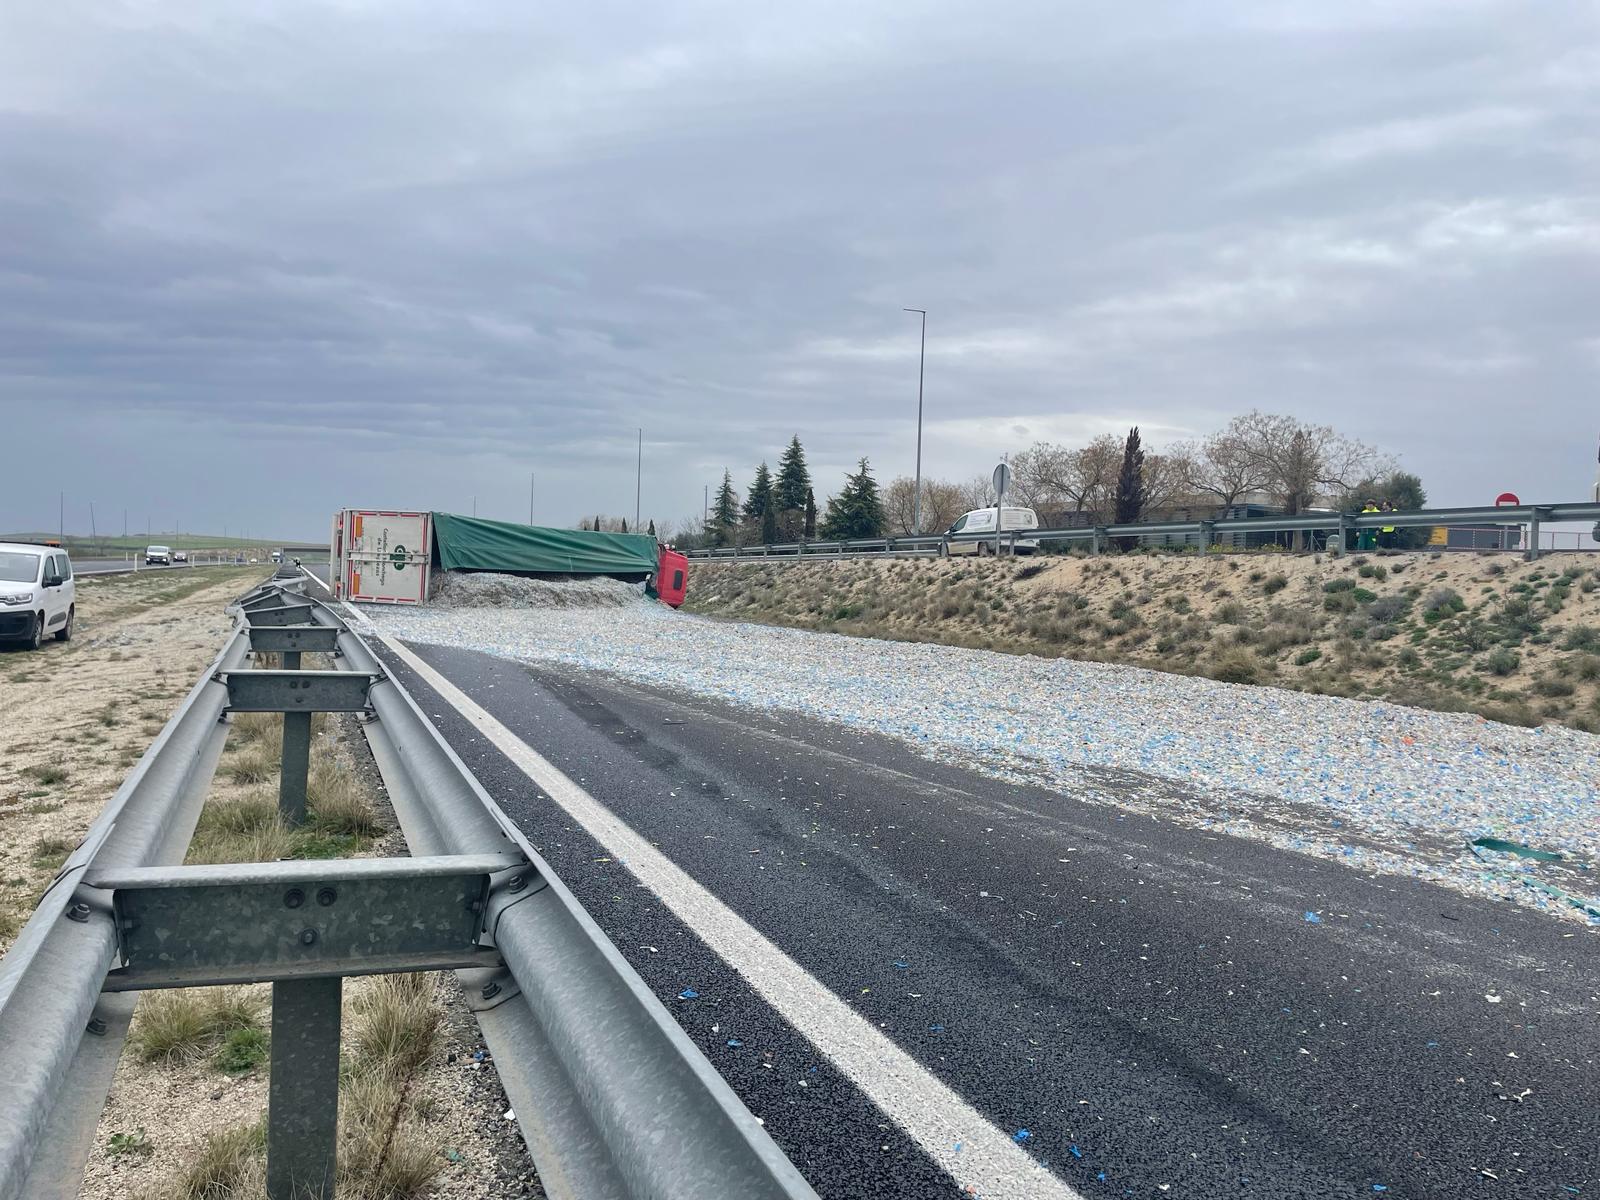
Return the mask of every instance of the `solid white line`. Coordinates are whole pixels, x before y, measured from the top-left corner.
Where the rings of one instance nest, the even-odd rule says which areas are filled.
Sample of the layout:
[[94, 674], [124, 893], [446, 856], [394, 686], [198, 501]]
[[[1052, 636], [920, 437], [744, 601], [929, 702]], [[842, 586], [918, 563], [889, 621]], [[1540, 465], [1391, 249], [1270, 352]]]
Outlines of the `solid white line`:
[[1083, 1200], [1079, 1193], [1039, 1164], [1017, 1144], [768, 939], [408, 648], [378, 631], [382, 641], [632, 873], [715, 952], [751, 983], [756, 991], [898, 1125], [965, 1190], [981, 1196], [1041, 1200]]

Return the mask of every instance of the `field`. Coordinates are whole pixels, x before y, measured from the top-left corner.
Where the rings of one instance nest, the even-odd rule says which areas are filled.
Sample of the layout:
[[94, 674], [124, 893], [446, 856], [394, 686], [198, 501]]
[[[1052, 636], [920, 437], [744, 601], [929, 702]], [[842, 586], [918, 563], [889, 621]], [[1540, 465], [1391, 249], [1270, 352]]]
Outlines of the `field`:
[[[266, 552], [287, 545], [283, 539], [244, 538], [205, 534], [162, 532], [121, 536], [106, 535], [90, 536], [70, 534], [58, 538], [56, 532], [0, 533], [0, 541], [29, 541], [60, 540], [69, 553], [80, 558], [116, 557], [143, 551], [148, 545], [159, 544], [187, 550], [236, 549], [245, 552]], [[292, 539], [288, 544], [300, 544]]]

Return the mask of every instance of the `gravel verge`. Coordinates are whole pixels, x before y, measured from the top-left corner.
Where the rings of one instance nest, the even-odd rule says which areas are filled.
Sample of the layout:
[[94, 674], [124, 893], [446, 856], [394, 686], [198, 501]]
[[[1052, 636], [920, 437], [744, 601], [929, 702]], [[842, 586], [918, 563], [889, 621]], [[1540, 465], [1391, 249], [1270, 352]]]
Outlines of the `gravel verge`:
[[[1592, 865], [1600, 842], [1600, 737], [1560, 727], [1518, 728], [1477, 717], [1172, 675], [1127, 666], [869, 639], [702, 618], [669, 610], [641, 598], [622, 607], [363, 608], [382, 631], [407, 640], [481, 650], [515, 660], [594, 671], [756, 708], [791, 712], [902, 739], [933, 757], [1061, 791], [1081, 799], [1147, 811], [1340, 861], [1354, 868], [1434, 880], [1468, 893], [1508, 898], [1581, 920], [1586, 917], [1564, 900], [1520, 885], [1526, 873], [1592, 899], [1600, 889]], [[1563, 853], [1566, 862], [1535, 865], [1513, 856], [1475, 853], [1465, 843], [1484, 834]], [[1297, 810], [1321, 815], [1322, 820], [1294, 821]]]

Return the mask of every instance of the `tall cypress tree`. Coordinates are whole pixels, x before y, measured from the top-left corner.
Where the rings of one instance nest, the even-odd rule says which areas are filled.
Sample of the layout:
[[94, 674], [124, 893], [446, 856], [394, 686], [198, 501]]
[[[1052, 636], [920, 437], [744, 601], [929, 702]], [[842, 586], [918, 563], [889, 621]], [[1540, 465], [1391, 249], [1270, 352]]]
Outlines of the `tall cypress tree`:
[[730, 471], [725, 470], [723, 480], [706, 525], [705, 535], [714, 546], [721, 547], [730, 544], [739, 516], [739, 507]]
[[[773, 498], [778, 511], [780, 533], [787, 538], [799, 537], [804, 527], [804, 514], [811, 491], [811, 480], [800, 441], [796, 434], [783, 453], [773, 489]], [[814, 536], [814, 530], [805, 536]]]
[[805, 498], [803, 533], [804, 538], [808, 540], [815, 539], [817, 534], [817, 510], [812, 489], [807, 486]]
[[761, 539], [763, 544], [771, 545], [777, 542], [779, 538], [776, 507], [768, 503], [761, 517]]
[[647, 533], [651, 537], [656, 537], [657, 533], [653, 518], [649, 521]]
[[[1135, 522], [1141, 518], [1145, 502], [1145, 490], [1143, 476], [1144, 457], [1139, 430], [1136, 425], [1128, 432], [1115, 495], [1115, 521], [1120, 524]], [[1122, 550], [1131, 550], [1137, 543], [1137, 538], [1129, 536], [1119, 539]]]
[[753, 523], [761, 521], [774, 502], [773, 481], [766, 463], [762, 462], [759, 466], [749, 490], [742, 511], [745, 518]]
[[796, 434], [782, 455], [775, 485], [775, 495], [779, 509], [804, 510], [807, 495], [811, 488], [811, 481], [802, 446]]

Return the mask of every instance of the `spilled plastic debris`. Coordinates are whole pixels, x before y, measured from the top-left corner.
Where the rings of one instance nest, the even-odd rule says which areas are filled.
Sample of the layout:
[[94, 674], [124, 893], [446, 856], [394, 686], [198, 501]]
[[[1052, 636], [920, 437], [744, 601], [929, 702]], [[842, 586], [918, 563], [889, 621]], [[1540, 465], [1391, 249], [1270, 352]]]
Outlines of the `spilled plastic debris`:
[[[414, 641], [478, 649], [513, 659], [602, 672], [675, 691], [897, 738], [932, 758], [1102, 803], [1327, 858], [1361, 871], [1438, 881], [1468, 893], [1509, 899], [1600, 924], [1579, 883], [1600, 856], [1600, 738], [1558, 726], [1524, 730], [1475, 717], [1159, 673], [1126, 666], [867, 639], [695, 617], [642, 600], [607, 608], [528, 600], [527, 607], [443, 607], [364, 610], [383, 631]], [[1495, 839], [1561, 857], [1526, 861], [1563, 874], [1534, 880], [1564, 896], [1524, 883], [1522, 873], [1486, 869], [1480, 855], [1499, 853], [1473, 839]], [[582, 588], [636, 597], [632, 585], [590, 580]], [[496, 585], [466, 578], [459, 586], [489, 595]]]
[[429, 593], [429, 606], [446, 610], [465, 608], [554, 609], [583, 608], [617, 608], [646, 602], [642, 584], [632, 584], [607, 577], [583, 576], [562, 579], [525, 577], [491, 572], [439, 571], [431, 577]]

